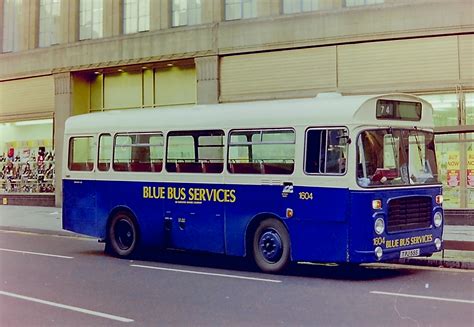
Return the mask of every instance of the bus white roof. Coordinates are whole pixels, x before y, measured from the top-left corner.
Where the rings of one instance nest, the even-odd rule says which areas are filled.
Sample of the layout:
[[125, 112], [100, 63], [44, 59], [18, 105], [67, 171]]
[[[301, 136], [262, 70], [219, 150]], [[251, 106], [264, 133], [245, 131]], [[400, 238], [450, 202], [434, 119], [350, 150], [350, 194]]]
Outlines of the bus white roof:
[[[312, 125], [317, 126], [416, 126], [420, 128], [433, 129], [432, 107], [429, 103], [413, 95], [400, 94], [345, 96], [334, 94], [322, 94], [315, 98], [231, 103], [206, 105], [194, 105], [161, 107], [150, 109], [140, 109], [112, 110], [75, 116], [67, 119], [66, 124], [66, 134], [76, 134], [114, 132], [130, 132], [176, 130], [215, 129], [250, 128], [283, 127]], [[377, 99], [386, 99], [422, 102], [422, 119], [421, 122], [376, 120], [375, 105]]]

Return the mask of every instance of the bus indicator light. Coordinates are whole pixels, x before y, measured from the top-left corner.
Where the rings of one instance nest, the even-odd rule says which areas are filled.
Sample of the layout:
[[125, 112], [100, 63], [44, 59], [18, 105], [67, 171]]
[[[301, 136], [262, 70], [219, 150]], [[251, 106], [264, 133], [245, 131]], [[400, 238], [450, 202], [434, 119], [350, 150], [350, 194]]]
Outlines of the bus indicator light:
[[383, 249], [380, 247], [376, 247], [374, 252], [377, 260], [380, 260], [382, 258], [383, 254]]
[[293, 209], [289, 208], [288, 208], [286, 210], [286, 217], [288, 218], [292, 218], [294, 214]]
[[376, 210], [382, 209], [382, 201], [380, 200], [373, 200], [372, 203], [372, 207], [375, 211]]
[[436, 203], [441, 205], [442, 204], [444, 199], [443, 200], [443, 195], [437, 195], [435, 199]]

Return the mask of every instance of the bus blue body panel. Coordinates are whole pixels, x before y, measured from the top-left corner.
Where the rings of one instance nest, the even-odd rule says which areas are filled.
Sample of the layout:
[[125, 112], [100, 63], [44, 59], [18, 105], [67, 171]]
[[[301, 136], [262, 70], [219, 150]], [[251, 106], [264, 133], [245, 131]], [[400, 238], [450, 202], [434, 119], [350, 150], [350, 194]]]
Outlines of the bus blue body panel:
[[[435, 228], [433, 226], [432, 217], [436, 211], [442, 212], [442, 207], [435, 202], [436, 196], [442, 194], [442, 187], [437, 187], [415, 188], [409, 189], [405, 188], [401, 189], [396, 188], [373, 191], [368, 190], [360, 191], [353, 191], [351, 194], [351, 217], [349, 231], [350, 236], [349, 247], [351, 249], [350, 258], [350, 262], [369, 262], [374, 260], [374, 250], [378, 245], [383, 249], [384, 253], [382, 260], [388, 260], [400, 258], [400, 251], [406, 250], [419, 249], [420, 256], [426, 256], [438, 251], [433, 243], [436, 238], [442, 239], [443, 227]], [[425, 198], [429, 202], [428, 206], [431, 211], [431, 219], [428, 226], [422, 227], [409, 228], [402, 230], [390, 232], [386, 226], [384, 234], [376, 235], [373, 225], [378, 217], [384, 218], [387, 223], [389, 202], [395, 200], [412, 198]], [[382, 208], [376, 210], [372, 209], [372, 200], [381, 200], [382, 204]], [[406, 217], [409, 223], [410, 218]]]
[[[254, 185], [167, 183], [117, 181], [89, 181], [65, 180], [63, 186], [64, 197], [63, 220], [64, 229], [102, 239], [106, 238], [107, 220], [115, 210], [129, 210], [135, 217], [139, 226], [142, 245], [195, 250], [241, 256], [246, 255], [246, 230], [254, 218], [277, 217], [287, 226], [291, 241], [291, 256], [294, 261], [343, 262], [375, 262], [374, 250], [376, 243], [384, 249], [383, 260], [399, 256], [400, 248], [406, 249], [419, 248], [421, 255], [435, 252], [433, 240], [441, 237], [442, 229], [428, 228], [376, 235], [373, 227], [376, 215], [387, 215], [387, 201], [402, 196], [426, 196], [432, 199], [441, 192], [441, 188], [395, 189], [379, 191], [351, 191], [345, 188], [304, 187], [295, 185], [291, 193], [283, 193], [284, 187], [279, 185]], [[375, 213], [371, 204], [374, 199], [382, 199], [383, 207]], [[401, 247], [393, 246], [412, 236], [414, 240], [409, 245], [406, 240]], [[293, 217], [286, 218], [287, 209], [293, 209]]]
[[63, 207], [63, 229], [95, 237], [100, 237], [100, 228], [97, 224], [96, 207], [97, 209], [97, 201], [95, 189], [96, 182], [89, 180], [63, 180], [63, 201], [65, 205]]

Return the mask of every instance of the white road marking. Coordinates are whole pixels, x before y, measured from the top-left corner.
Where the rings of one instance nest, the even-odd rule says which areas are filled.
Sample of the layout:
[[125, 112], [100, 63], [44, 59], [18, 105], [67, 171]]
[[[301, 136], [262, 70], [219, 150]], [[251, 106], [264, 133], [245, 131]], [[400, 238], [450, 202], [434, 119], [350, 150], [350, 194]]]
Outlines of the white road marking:
[[10, 252], [17, 253], [34, 255], [52, 257], [66, 259], [73, 259], [74, 257], [58, 255], [42, 253], [25, 251], [17, 250], [10, 249], [0, 248], [0, 251]]
[[414, 298], [432, 300], [440, 301], [453, 302], [463, 303], [474, 304], [474, 301], [472, 300], [455, 299], [451, 298], [446, 298], [427, 296], [417, 295], [398, 293], [383, 292], [377, 291], [371, 291], [370, 293], [374, 294], [383, 295], [394, 296], [401, 297]]
[[360, 266], [373, 269], [403, 269], [418, 270], [439, 271], [455, 273], [465, 273], [474, 274], [474, 271], [472, 270], [460, 268], [433, 267], [431, 266], [420, 266], [404, 264], [388, 263], [372, 263], [368, 264], [363, 264]]
[[31, 297], [29, 297], [13, 293], [2, 291], [0, 291], [0, 295], [3, 295], [24, 300], [34, 302], [51, 306], [69, 310], [78, 312], [91, 315], [105, 318], [122, 322], [133, 322], [134, 320], [127, 318], [122, 317], [100, 312], [90, 310], [72, 306], [62, 304]]
[[60, 235], [44, 233], [38, 233], [34, 232], [22, 231], [8, 230], [0, 229], [0, 233], [12, 234], [27, 235], [40, 236], [44, 236], [60, 238], [66, 238], [87, 241], [92, 241], [97, 242], [97, 238], [93, 238], [89, 237], [81, 236], [80, 235], [71, 233], [71, 235]]
[[220, 277], [249, 280], [276, 283], [280, 283], [283, 281], [279, 280], [266, 279], [250, 277], [235, 275], [220, 274], [196, 271], [186, 270], [175, 269], [159, 267], [151, 266], [138, 265], [132, 264], [131, 267], [135, 267], [142, 268], [158, 270], [173, 272], [187, 273], [192, 274]]

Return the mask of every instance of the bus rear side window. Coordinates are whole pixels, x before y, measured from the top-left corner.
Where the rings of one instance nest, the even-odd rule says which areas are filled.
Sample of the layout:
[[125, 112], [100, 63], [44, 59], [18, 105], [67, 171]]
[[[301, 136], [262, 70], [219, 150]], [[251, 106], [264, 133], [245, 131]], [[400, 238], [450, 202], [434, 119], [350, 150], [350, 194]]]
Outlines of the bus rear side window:
[[68, 165], [68, 169], [72, 171], [92, 171], [94, 166], [94, 154], [95, 152], [94, 139], [91, 135], [90, 137], [74, 137], [70, 139], [69, 144]]

